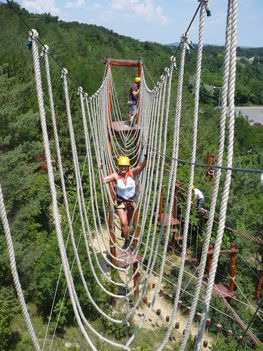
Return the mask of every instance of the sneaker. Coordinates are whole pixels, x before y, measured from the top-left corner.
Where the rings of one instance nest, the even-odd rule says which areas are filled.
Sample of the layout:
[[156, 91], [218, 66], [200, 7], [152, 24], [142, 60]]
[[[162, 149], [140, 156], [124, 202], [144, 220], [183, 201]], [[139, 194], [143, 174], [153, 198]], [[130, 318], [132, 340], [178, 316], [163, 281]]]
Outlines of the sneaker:
[[128, 240], [126, 239], [124, 244], [122, 248], [124, 250], [125, 250], [129, 247], [130, 243], [130, 242], [129, 238]]

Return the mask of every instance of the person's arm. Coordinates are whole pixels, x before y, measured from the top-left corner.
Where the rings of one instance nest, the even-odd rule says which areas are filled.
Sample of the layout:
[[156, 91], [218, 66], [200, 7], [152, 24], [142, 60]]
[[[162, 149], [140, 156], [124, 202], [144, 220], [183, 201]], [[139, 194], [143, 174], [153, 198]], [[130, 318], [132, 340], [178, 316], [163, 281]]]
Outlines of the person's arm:
[[132, 90], [133, 97], [137, 97], [135, 96], [139, 95], [140, 91], [140, 88], [138, 88], [137, 92], [136, 90]]
[[132, 173], [134, 177], [141, 173], [141, 171], [145, 168], [147, 160], [147, 156], [145, 154], [143, 161], [138, 165], [132, 169], [131, 170]]
[[114, 173], [112, 174], [107, 176], [103, 178], [102, 178], [101, 182], [104, 184], [111, 182], [116, 180], [116, 173]]

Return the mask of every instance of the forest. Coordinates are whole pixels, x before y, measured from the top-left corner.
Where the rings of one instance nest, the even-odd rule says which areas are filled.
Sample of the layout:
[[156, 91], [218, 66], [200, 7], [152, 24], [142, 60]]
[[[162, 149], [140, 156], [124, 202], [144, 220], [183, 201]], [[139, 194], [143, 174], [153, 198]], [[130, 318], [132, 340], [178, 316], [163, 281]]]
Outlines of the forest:
[[[0, 1], [0, 179], [15, 250], [17, 267], [25, 298], [38, 336], [42, 338], [45, 332], [45, 325], [50, 322], [50, 335], [56, 330], [56, 350], [78, 350], [72, 346], [65, 347], [65, 340], [75, 340], [84, 348], [84, 341], [77, 327], [69, 297], [65, 294], [66, 283], [64, 276], [56, 287], [61, 261], [53, 222], [51, 199], [47, 173], [44, 163], [44, 152], [32, 61], [32, 51], [27, 48], [28, 30], [17, 14], [21, 16], [31, 28], [36, 28], [43, 43], [49, 46], [52, 57], [50, 64], [53, 74], [53, 88], [61, 140], [65, 174], [68, 180], [67, 187], [70, 198], [70, 209], [73, 213], [76, 196], [76, 182], [73, 176], [73, 167], [61, 79], [61, 68], [66, 67], [69, 72], [70, 101], [81, 165], [85, 160], [84, 140], [77, 94], [79, 85], [91, 96], [99, 88], [105, 73], [104, 57], [136, 60], [143, 56], [145, 79], [151, 89], [176, 51], [175, 47], [149, 42], [142, 42], [120, 35], [102, 27], [74, 22], [68, 23], [48, 14], [39, 15], [30, 13], [15, 3], [11, 3], [16, 11]], [[217, 154], [220, 98], [222, 79], [224, 47], [204, 46], [203, 67], [201, 81], [197, 155], [197, 162], [205, 165], [208, 152]], [[34, 349], [25, 325], [13, 282], [3, 227], [0, 222], [0, 351], [28, 351]], [[228, 249], [233, 242], [240, 252], [236, 256], [235, 296], [232, 306], [245, 324], [249, 322], [258, 303], [255, 295], [260, 275], [263, 271], [263, 247], [232, 232], [224, 231], [223, 248]], [[263, 240], [263, 194], [261, 190], [259, 173], [233, 172], [226, 225], [238, 232], [247, 232], [249, 236]], [[244, 59], [237, 62], [237, 75], [235, 99], [236, 106], [263, 106], [263, 48], [239, 48], [236, 55], [255, 59], [252, 63]], [[263, 125], [253, 125], [246, 116], [236, 117], [233, 167], [238, 168], [263, 170]], [[187, 56], [184, 86], [179, 159], [190, 160], [193, 110], [193, 95], [196, 61], [196, 48], [192, 48]], [[230, 319], [215, 310], [211, 310], [211, 320], [223, 325], [223, 331], [218, 337], [215, 323], [208, 331], [214, 335], [213, 351], [233, 351], [242, 332], [239, 326]], [[73, 274], [84, 312], [88, 315], [94, 327], [100, 329], [106, 335], [117, 340], [124, 340], [126, 333], [124, 326], [112, 326], [98, 313], [87, 299], [77, 270], [74, 266]], [[129, 87], [133, 80], [136, 69], [112, 68], [122, 115], [128, 114], [127, 100]], [[202, 246], [202, 233], [207, 225], [194, 210], [191, 219], [192, 238], [189, 245], [199, 258]], [[87, 263], [84, 272], [90, 291], [104, 311], [111, 312], [112, 300], [100, 290], [95, 283], [91, 269]], [[194, 182], [204, 193], [206, 201], [205, 207], [209, 208], [213, 185], [204, 174], [205, 168], [198, 168]], [[221, 255], [219, 262], [217, 282], [225, 283], [229, 281], [230, 266], [228, 255]], [[250, 327], [259, 340], [263, 343], [263, 306]], [[150, 333], [146, 330], [132, 350], [149, 351], [153, 346], [145, 341]], [[178, 172], [178, 179], [187, 189], [189, 164], [185, 164]], [[168, 130], [168, 158], [172, 148], [172, 122]], [[49, 110], [48, 119], [52, 153], [55, 149]], [[220, 310], [225, 310], [221, 299], [213, 296], [213, 304]], [[56, 288], [58, 297], [55, 302], [52, 320], [48, 318]], [[183, 310], [185, 314], [191, 302], [190, 296], [185, 295]], [[175, 281], [179, 272], [173, 268], [166, 277]], [[80, 232], [80, 219], [77, 213], [74, 223], [75, 232]], [[243, 350], [252, 350], [250, 339], [246, 337]], [[82, 242], [78, 254], [85, 260], [85, 248]], [[54, 160], [54, 170], [57, 184], [59, 184], [59, 173]], [[171, 117], [175, 110], [175, 96], [171, 101]], [[69, 259], [74, 260], [73, 250], [68, 248]], [[195, 284], [184, 281], [191, 292]], [[176, 86], [178, 69], [171, 85]], [[178, 206], [182, 209], [185, 205], [182, 197]], [[88, 178], [88, 170], [84, 171], [83, 182]], [[231, 328], [235, 337], [230, 339], [228, 332]], [[105, 349], [105, 345], [97, 343], [98, 350]], [[62, 192], [59, 192], [59, 202], [63, 202]], [[173, 295], [172, 287], [167, 285], [167, 290]], [[214, 244], [216, 230], [211, 237]], [[177, 67], [181, 61], [177, 54]], [[191, 340], [187, 350], [192, 350]], [[58, 326], [55, 322], [60, 314]], [[195, 239], [199, 230], [199, 240]], [[174, 258], [169, 252], [169, 260]], [[111, 289], [110, 283], [104, 282]]]

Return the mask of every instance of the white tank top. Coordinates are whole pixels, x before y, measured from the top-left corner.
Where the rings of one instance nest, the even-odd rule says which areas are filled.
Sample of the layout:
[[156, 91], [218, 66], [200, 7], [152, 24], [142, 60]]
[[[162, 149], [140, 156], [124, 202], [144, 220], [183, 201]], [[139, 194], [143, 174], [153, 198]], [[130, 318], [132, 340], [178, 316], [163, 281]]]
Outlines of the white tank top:
[[134, 197], [136, 192], [136, 186], [135, 181], [132, 177], [130, 172], [128, 171], [125, 176], [126, 177], [122, 177], [121, 174], [118, 173], [118, 178], [116, 183], [117, 191], [117, 196], [118, 196], [126, 200], [130, 199]]

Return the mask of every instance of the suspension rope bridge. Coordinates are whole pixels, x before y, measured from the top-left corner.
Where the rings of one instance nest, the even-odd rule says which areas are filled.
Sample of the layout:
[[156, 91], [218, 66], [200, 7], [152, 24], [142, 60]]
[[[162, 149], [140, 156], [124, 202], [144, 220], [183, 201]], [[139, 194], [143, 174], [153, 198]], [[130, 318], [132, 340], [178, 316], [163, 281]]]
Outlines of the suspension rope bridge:
[[[144, 74], [143, 60], [133, 61], [105, 59], [105, 74], [100, 88], [90, 97], [80, 86], [78, 92], [85, 143], [86, 168], [88, 169], [88, 178], [84, 188], [83, 179], [80, 169], [79, 154], [71, 112], [68, 82], [68, 71], [63, 67], [61, 74], [64, 90], [67, 120], [70, 138], [76, 185], [76, 207], [80, 216], [81, 236], [76, 240], [73, 226], [75, 210], [71, 214], [65, 181], [59, 134], [53, 96], [49, 60], [50, 53], [47, 45], [42, 44], [36, 31], [30, 30], [29, 39], [32, 50], [36, 87], [51, 196], [53, 215], [62, 265], [72, 306], [77, 323], [88, 345], [92, 350], [96, 350], [94, 338], [119, 349], [131, 350], [132, 343], [149, 318], [158, 303], [158, 298], [162, 293], [164, 281], [170, 281], [164, 276], [171, 233], [180, 227], [182, 239], [178, 279], [174, 286], [171, 313], [167, 321], [167, 330], [157, 349], [161, 351], [165, 348], [170, 338], [178, 317], [181, 294], [188, 291], [183, 286], [183, 277], [186, 272], [187, 246], [189, 237], [190, 216], [192, 205], [192, 190], [196, 166], [201, 166], [196, 161], [196, 154], [199, 108], [199, 97], [201, 76], [205, 14], [211, 15], [207, 0], [199, 0], [199, 4], [187, 30], [182, 36], [180, 46], [176, 51], [181, 53], [177, 84], [175, 117], [171, 115], [170, 107], [173, 96], [172, 83], [176, 59], [173, 55], [155, 87], [149, 90]], [[218, 154], [213, 191], [199, 266], [194, 277], [196, 283], [191, 306], [179, 350], [183, 351], [189, 339], [198, 301], [202, 301], [203, 307], [199, 320], [199, 327], [195, 342], [194, 350], [200, 350], [206, 327], [209, 325], [209, 311], [226, 219], [226, 215], [232, 171], [240, 170], [232, 167], [233, 159], [234, 124], [234, 100], [236, 69], [237, 0], [229, 0], [227, 11], [224, 66], [222, 90]], [[119, 221], [115, 213], [115, 203], [116, 189], [111, 183], [104, 185], [102, 180], [105, 176], [116, 171], [118, 156], [124, 154], [130, 157], [132, 168], [140, 162], [147, 149], [148, 155], [146, 167], [136, 181], [137, 189], [134, 209], [130, 226], [131, 239], [129, 248], [123, 250]], [[191, 162], [178, 159], [186, 52], [191, 45], [188, 33], [190, 26], [199, 12], [199, 37], [195, 81], [192, 147]], [[141, 78], [141, 90], [139, 100], [139, 107], [135, 125], [128, 125], [122, 117], [112, 73], [113, 66], [138, 67], [138, 73]], [[76, 289], [72, 271], [74, 263], [76, 263], [87, 298], [97, 312], [111, 323], [126, 326], [126, 343], [121, 343], [106, 337], [99, 331], [94, 328], [83, 311]], [[119, 318], [116, 314], [105, 311], [98, 305], [87, 284], [78, 250], [80, 240], [84, 240], [88, 263], [95, 281], [103, 293], [121, 302], [125, 309], [125, 317]], [[50, 108], [56, 151], [56, 157], [60, 178], [69, 235], [74, 253], [74, 262], [70, 265], [67, 255], [67, 242], [65, 243], [54, 175], [46, 117], [46, 108]], [[29, 316], [16, 270], [15, 256], [1, 188], [0, 186], [0, 213], [4, 226], [15, 284], [27, 325], [36, 350], [44, 350], [47, 342], [48, 326], [41, 349]], [[175, 217], [174, 208], [174, 196], [177, 185], [177, 173], [180, 162], [188, 162], [190, 166], [188, 187], [186, 191], [186, 203], [183, 223]], [[212, 232], [215, 222], [217, 226], [217, 234], [213, 252], [213, 256], [204, 298], [200, 296]], [[141, 302], [147, 301], [147, 291], [152, 285], [153, 276], [156, 282], [144, 315], [132, 333], [128, 328]], [[214, 221], [222, 169], [226, 169], [218, 221]], [[167, 161], [168, 125], [173, 117], [173, 136], [172, 153]], [[48, 93], [49, 107], [45, 102], [42, 73], [39, 56], [44, 58], [45, 74]], [[226, 122], [227, 114], [229, 117], [227, 141], [226, 167], [223, 166], [226, 135]], [[167, 183], [164, 207], [162, 210], [162, 191], [164, 179]], [[119, 274], [120, 280], [113, 274], [109, 275], [105, 270], [105, 264], [113, 271]], [[261, 342], [250, 332], [251, 337], [255, 345]], [[165, 168], [169, 160], [169, 176], [165, 178]], [[39, 54], [39, 43], [43, 45]], [[256, 174], [261, 170], [251, 170]], [[134, 295], [136, 299], [130, 304]]]

